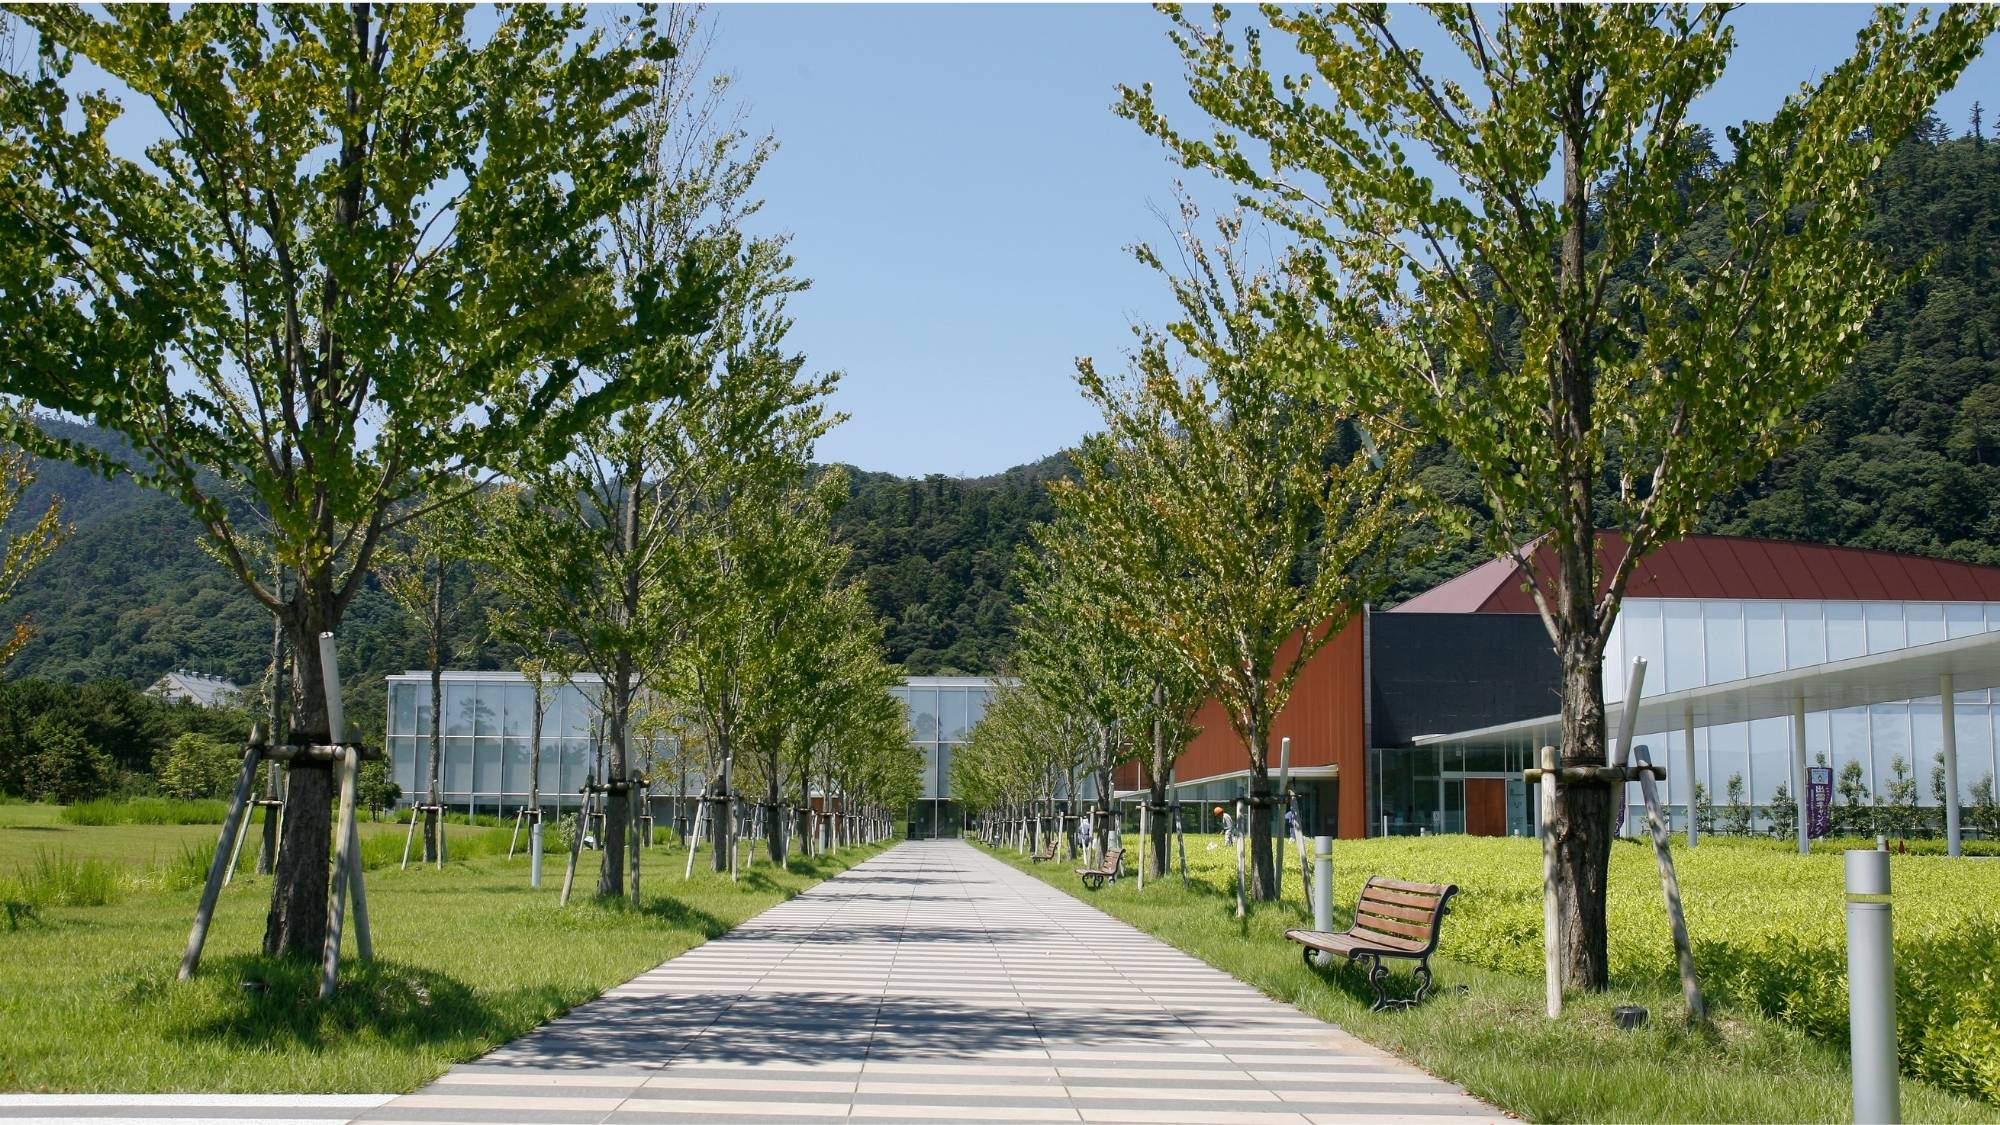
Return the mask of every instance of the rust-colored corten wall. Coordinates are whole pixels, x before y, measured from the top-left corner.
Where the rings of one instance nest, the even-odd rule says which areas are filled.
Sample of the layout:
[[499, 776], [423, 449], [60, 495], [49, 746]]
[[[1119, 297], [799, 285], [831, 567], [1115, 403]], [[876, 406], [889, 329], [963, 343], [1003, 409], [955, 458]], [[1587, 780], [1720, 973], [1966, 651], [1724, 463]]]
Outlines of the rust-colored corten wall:
[[[1365, 689], [1363, 623], [1358, 616], [1316, 653], [1299, 676], [1288, 705], [1273, 724], [1268, 760], [1275, 788], [1281, 737], [1292, 738], [1292, 766], [1339, 765], [1340, 835], [1359, 839], [1365, 830]], [[1219, 703], [1209, 699], [1197, 714], [1196, 725], [1201, 728], [1177, 762], [1176, 780], [1184, 784], [1248, 769], [1248, 756]], [[1139, 787], [1137, 763], [1129, 763], [1117, 775], [1118, 789]]]

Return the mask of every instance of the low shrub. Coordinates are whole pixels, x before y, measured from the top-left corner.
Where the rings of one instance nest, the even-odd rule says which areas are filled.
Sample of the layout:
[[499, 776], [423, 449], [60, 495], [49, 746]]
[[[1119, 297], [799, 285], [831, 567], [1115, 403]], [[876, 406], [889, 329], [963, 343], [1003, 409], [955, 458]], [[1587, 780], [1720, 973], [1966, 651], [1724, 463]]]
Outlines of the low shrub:
[[[1789, 842], [1715, 838], [1691, 850], [1676, 843], [1674, 857], [1702, 986], [1709, 997], [1756, 1008], [1832, 1042], [1844, 1045], [1848, 1036], [1843, 863], [1839, 848], [1821, 840], [1809, 856], [1788, 855]], [[1905, 1071], [1950, 1090], [2000, 1104], [2000, 895], [2000, 863], [1947, 861], [1921, 852], [1912, 840], [1910, 854], [1891, 857], [1900, 1055]], [[1453, 960], [1529, 977], [1542, 973], [1541, 856], [1536, 840], [1444, 836], [1341, 841], [1335, 846], [1336, 908], [1348, 909], [1370, 873], [1460, 886], [1440, 949]], [[1613, 847], [1608, 908], [1610, 972], [1614, 980], [1672, 984], [1677, 972], [1651, 846], [1628, 840]], [[1191, 875], [1227, 893], [1234, 878], [1233, 849], [1203, 847], [1204, 837], [1192, 837], [1187, 851]], [[1303, 908], [1297, 853], [1288, 847], [1285, 898]], [[1137, 857], [1137, 838], [1128, 838], [1127, 857]]]

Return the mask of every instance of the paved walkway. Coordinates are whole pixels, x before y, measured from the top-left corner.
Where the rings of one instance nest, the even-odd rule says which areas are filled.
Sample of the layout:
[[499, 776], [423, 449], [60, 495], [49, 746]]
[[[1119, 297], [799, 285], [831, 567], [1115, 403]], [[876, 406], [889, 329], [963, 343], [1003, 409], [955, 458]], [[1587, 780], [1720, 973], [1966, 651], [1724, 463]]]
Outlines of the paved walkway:
[[1500, 1117], [1493, 1108], [957, 841], [903, 844], [680, 956], [415, 1093], [363, 1113], [359, 1121], [557, 1123], [924, 1121], [1033, 1121], [1288, 1125], [1397, 1121], [1453, 1125]]

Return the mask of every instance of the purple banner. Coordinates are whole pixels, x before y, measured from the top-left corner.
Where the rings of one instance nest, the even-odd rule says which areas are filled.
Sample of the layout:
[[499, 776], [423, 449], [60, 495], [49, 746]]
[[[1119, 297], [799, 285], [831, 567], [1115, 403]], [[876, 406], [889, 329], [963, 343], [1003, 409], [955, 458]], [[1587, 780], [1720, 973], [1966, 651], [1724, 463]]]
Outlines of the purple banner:
[[1807, 800], [1806, 805], [1808, 838], [1821, 838], [1829, 835], [1834, 773], [1831, 767], [1815, 766], [1807, 769]]

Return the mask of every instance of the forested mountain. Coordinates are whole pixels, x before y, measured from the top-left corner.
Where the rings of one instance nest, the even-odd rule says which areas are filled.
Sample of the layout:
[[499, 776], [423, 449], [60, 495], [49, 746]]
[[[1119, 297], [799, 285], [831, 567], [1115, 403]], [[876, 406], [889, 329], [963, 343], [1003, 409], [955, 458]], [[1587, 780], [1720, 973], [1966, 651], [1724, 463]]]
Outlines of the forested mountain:
[[[1976, 129], [1956, 139], [1934, 120], [1887, 161], [1877, 180], [1878, 216], [1869, 233], [1915, 280], [1874, 317], [1867, 344], [1851, 370], [1808, 412], [1813, 428], [1799, 447], [1710, 511], [1705, 530], [1840, 543], [2000, 564], [2000, 158]], [[177, 502], [122, 481], [105, 481], [64, 464], [45, 464], [16, 518], [39, 513], [49, 495], [62, 494], [75, 533], [0, 611], [0, 628], [31, 615], [36, 636], [6, 670], [7, 677], [84, 681], [111, 677], [142, 686], [172, 667], [188, 667], [248, 683], [260, 676], [268, 656], [269, 619], [201, 549], [197, 531]], [[1069, 469], [1061, 453], [989, 478], [908, 478], [851, 470], [850, 500], [834, 521], [886, 629], [891, 658], [914, 674], [994, 672], [1002, 666], [1013, 624], [1013, 557], [1033, 524], [1052, 513], [1045, 483]], [[418, 643], [388, 598], [369, 588], [348, 612], [343, 647], [356, 663], [350, 698], [357, 722], [379, 722], [379, 676], [422, 664]], [[1391, 600], [1412, 595], [1480, 560], [1476, 546], [1467, 544], [1400, 581]], [[479, 636], [484, 612], [472, 612], [457, 644], [457, 666], [499, 667], [508, 657]], [[1444, 488], [1469, 488], [1446, 460], [1428, 469]], [[69, 436], [116, 449], [115, 439], [86, 427], [66, 426]]]

